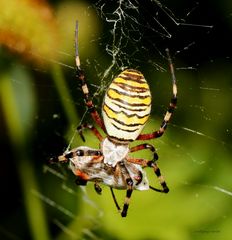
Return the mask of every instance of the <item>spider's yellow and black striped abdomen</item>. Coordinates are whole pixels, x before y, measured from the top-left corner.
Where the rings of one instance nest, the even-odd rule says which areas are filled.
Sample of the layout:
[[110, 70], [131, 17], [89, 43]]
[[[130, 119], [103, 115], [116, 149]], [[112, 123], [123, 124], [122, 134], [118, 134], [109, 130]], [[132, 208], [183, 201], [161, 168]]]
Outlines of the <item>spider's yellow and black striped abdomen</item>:
[[120, 141], [132, 141], [136, 139], [141, 132], [143, 128], [149, 117], [151, 109], [151, 96], [149, 87], [142, 73], [136, 70], [131, 69], [127, 69], [119, 74], [112, 82], [106, 92], [102, 108], [102, 111], [104, 122], [108, 136], [113, 139]]

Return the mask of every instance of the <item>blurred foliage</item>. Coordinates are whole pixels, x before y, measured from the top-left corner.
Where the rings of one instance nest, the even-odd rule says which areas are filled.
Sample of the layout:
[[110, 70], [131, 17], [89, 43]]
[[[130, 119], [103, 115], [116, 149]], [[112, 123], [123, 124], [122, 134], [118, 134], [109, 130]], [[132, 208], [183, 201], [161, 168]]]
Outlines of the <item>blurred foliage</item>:
[[56, 27], [55, 19], [52, 13], [52, 9], [45, 1], [29, 0], [17, 0], [5, 1], [1, 0], [0, 3], [0, 44], [7, 46], [11, 50], [16, 52], [23, 57], [29, 58], [34, 61], [38, 61], [40, 57], [51, 57], [54, 53], [53, 48], [57, 48], [58, 44], [57, 42], [58, 38]]
[[[0, 239], [137, 239], [141, 240], [158, 239], [221, 239], [226, 240], [231, 238], [232, 211], [231, 206], [232, 193], [231, 184], [231, 139], [232, 134], [231, 119], [231, 54], [228, 50], [231, 30], [231, 4], [224, 0], [219, 4], [213, 1], [209, 12], [216, 15], [215, 26], [220, 23], [219, 27], [204, 39], [200, 33], [196, 47], [187, 49], [181, 54], [174, 56], [178, 81], [179, 97], [178, 107], [164, 137], [150, 142], [156, 146], [160, 157], [158, 164], [171, 190], [169, 194], [164, 195], [149, 191], [141, 192], [133, 191], [128, 217], [123, 220], [117, 212], [108, 188], [103, 186], [102, 197], [96, 194], [91, 183], [86, 187], [77, 187], [74, 182], [75, 178], [68, 169], [67, 165], [48, 165], [47, 160], [52, 156], [61, 154], [71, 141], [72, 147], [83, 145], [79, 137], [74, 135], [75, 129], [84, 115], [85, 120], [91, 119], [85, 112], [83, 99], [75, 78], [74, 53], [74, 40], [75, 20], [79, 21], [79, 36], [81, 61], [86, 69], [88, 79], [92, 90], [98, 86], [106, 68], [110, 65], [108, 56], [105, 52], [108, 39], [112, 32], [108, 25], [100, 18], [91, 2], [79, 1], [0, 0], [0, 116], [1, 166], [0, 170], [1, 184], [1, 204]], [[153, 96], [152, 117], [143, 132], [150, 132], [159, 127], [171, 93], [169, 73], [164, 71], [154, 71], [146, 61], [140, 61], [144, 74], [150, 83]], [[172, 37], [168, 43], [176, 50], [190, 35], [184, 34]], [[86, 131], [86, 145], [98, 148], [98, 143], [92, 134]], [[172, 1], [165, 1], [178, 12], [184, 12], [184, 2], [180, 1], [174, 6]], [[124, 203], [125, 191], [115, 191], [120, 204]], [[158, 185], [157, 180], [148, 168], [147, 173], [152, 185]], [[151, 158], [151, 154], [145, 151], [134, 154], [140, 157]], [[167, 63], [165, 59], [158, 59], [159, 64], [165, 68]], [[196, 65], [197, 71], [180, 67]], [[101, 98], [95, 91], [95, 99], [100, 106]], [[199, 5], [194, 0], [192, 8]], [[101, 4], [105, 7], [104, 1], [96, 1]], [[141, 58], [145, 57], [141, 48]], [[97, 40], [102, 37], [101, 45]], [[103, 81], [110, 81], [109, 77]], [[228, 37], [224, 37], [224, 31]]]

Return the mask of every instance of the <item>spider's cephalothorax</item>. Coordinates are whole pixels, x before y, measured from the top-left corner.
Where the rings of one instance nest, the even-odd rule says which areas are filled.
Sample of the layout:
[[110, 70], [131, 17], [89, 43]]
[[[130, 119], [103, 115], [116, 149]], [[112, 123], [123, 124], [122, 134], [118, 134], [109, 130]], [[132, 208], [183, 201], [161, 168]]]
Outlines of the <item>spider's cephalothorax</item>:
[[[142, 73], [136, 70], [130, 69], [124, 70], [113, 80], [105, 94], [102, 109], [103, 121], [98, 113], [92, 101], [89, 91], [84, 72], [81, 68], [78, 50], [78, 24], [76, 24], [76, 36], [75, 40], [76, 54], [76, 76], [81, 85], [84, 95], [85, 103], [91, 115], [93, 120], [103, 131], [106, 135], [105, 139], [98, 130], [93, 125], [87, 124], [82, 124], [78, 127], [78, 131], [84, 141], [83, 129], [87, 128], [90, 129], [100, 142], [100, 149], [92, 149], [86, 146], [82, 146], [66, 152], [57, 158], [53, 158], [52, 162], [56, 161], [65, 162], [70, 161], [70, 166], [73, 172], [77, 177], [77, 184], [82, 185], [87, 183], [87, 181], [94, 181], [96, 191], [100, 193], [101, 189], [98, 183], [104, 183], [110, 187], [113, 198], [118, 210], [120, 209], [113, 192], [113, 188], [122, 189], [127, 189], [126, 196], [123, 208], [121, 212], [122, 217], [126, 217], [130, 199], [133, 189], [142, 190], [147, 190], [149, 186], [150, 189], [160, 192], [167, 193], [169, 190], [165, 181], [157, 165], [158, 156], [153, 145], [145, 143], [133, 147], [129, 147], [129, 143], [136, 140], [148, 140], [161, 137], [166, 129], [177, 103], [177, 88], [173, 65], [169, 53], [168, 49], [166, 50], [172, 81], [172, 96], [170, 104], [159, 129], [150, 133], [140, 134], [150, 115], [151, 107], [151, 94], [147, 83]], [[162, 189], [158, 189], [150, 186], [148, 184], [145, 173], [142, 167], [149, 167], [153, 169], [155, 174], [158, 178]], [[149, 149], [153, 154], [153, 159], [151, 160], [130, 157], [130, 153], [142, 150]]]

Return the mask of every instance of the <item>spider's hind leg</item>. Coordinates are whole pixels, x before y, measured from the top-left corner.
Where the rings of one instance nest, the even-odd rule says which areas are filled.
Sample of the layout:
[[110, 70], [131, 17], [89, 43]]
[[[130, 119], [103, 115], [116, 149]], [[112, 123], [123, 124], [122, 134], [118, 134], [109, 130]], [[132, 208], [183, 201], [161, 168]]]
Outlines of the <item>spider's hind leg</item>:
[[[142, 144], [135, 146], [130, 149], [130, 152], [133, 152], [147, 149], [151, 151], [153, 154], [153, 159], [149, 161], [150, 160], [142, 160], [139, 164], [146, 167], [147, 166], [153, 168], [154, 172], [159, 180], [161, 187], [162, 185], [162, 190], [160, 189], [155, 188], [149, 185], [150, 189], [160, 192], [164, 192], [165, 193], [169, 192], [169, 188], [168, 188], [163, 176], [162, 176], [159, 168], [156, 162], [154, 161], [158, 160], [158, 155], [156, 151], [154, 146], [150, 144], [146, 143], [143, 144]], [[136, 161], [136, 160], [137, 159], [133, 160]]]
[[124, 217], [128, 216], [127, 215], [128, 207], [129, 207], [129, 203], [133, 189], [133, 181], [123, 161], [119, 162], [117, 165], [118, 169], [119, 167], [120, 174], [123, 179], [125, 182], [127, 186], [126, 196], [124, 202], [123, 208], [122, 211], [117, 201], [112, 187], [110, 187], [110, 189], [114, 202], [116, 206], [117, 210], [121, 212], [121, 216]]
[[153, 168], [154, 172], [159, 180], [160, 184], [162, 188], [163, 189], [158, 189], [151, 186], [148, 187], [151, 187], [149, 188], [158, 192], [167, 193], [169, 192], [169, 189], [164, 178], [161, 174], [160, 170], [157, 164], [153, 161], [150, 161], [148, 162], [150, 166], [151, 167]]
[[121, 169], [121, 173], [124, 178], [126, 182], [127, 186], [126, 196], [124, 201], [123, 210], [121, 211], [121, 215], [122, 217], [126, 217], [127, 216], [127, 212], [129, 207], [129, 204], [131, 196], [133, 189], [133, 181], [124, 163], [122, 162], [120, 162], [119, 165]]
[[151, 187], [149, 188], [158, 192], [167, 193], [169, 192], [169, 189], [163, 176], [162, 175], [160, 170], [156, 162], [155, 161], [157, 157], [158, 160], [158, 155], [156, 154], [156, 158], [152, 159], [154, 160], [148, 160], [140, 158], [133, 158], [127, 157], [126, 159], [128, 162], [140, 165], [143, 167], [149, 167], [153, 168], [153, 170], [157, 177], [159, 181], [162, 188], [163, 189], [158, 189], [151, 186], [148, 187]]
[[156, 160], [154, 161], [158, 160], [158, 155], [154, 146], [150, 144], [146, 143], [143, 144], [142, 144], [132, 147], [131, 149], [130, 147], [130, 152], [134, 152], [147, 149], [151, 151], [153, 155], [153, 160]]
[[121, 213], [122, 218], [123, 217], [126, 217], [127, 216], [127, 212], [129, 207], [129, 203], [133, 189], [133, 182], [131, 178], [130, 177], [126, 179], [127, 185], [128, 187], [126, 193], [126, 197], [124, 202], [123, 209]]

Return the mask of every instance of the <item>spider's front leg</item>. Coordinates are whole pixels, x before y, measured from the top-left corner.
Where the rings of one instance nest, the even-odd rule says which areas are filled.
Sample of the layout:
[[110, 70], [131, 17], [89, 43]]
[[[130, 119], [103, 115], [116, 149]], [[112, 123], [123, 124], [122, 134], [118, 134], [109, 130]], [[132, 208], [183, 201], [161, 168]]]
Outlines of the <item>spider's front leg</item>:
[[98, 124], [105, 133], [105, 128], [104, 123], [96, 109], [94, 105], [90, 96], [89, 89], [87, 84], [85, 75], [83, 70], [81, 69], [80, 62], [78, 47], [78, 22], [76, 22], [75, 39], [75, 51], [76, 69], [76, 76], [80, 82], [81, 83], [81, 87], [84, 95], [85, 103], [91, 115], [93, 120]]

